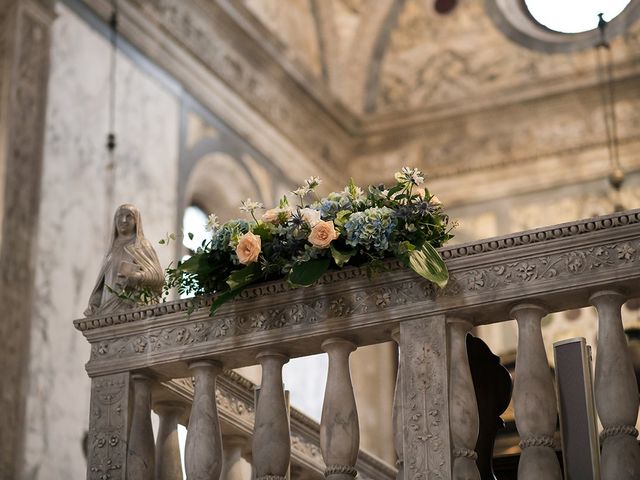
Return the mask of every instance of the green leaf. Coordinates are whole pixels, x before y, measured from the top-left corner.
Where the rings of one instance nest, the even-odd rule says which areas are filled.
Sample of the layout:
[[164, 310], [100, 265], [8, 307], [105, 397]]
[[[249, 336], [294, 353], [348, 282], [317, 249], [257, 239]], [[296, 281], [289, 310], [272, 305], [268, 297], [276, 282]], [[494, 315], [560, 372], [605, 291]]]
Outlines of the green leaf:
[[338, 267], [341, 267], [349, 261], [351, 257], [357, 253], [357, 249], [353, 249], [346, 251], [341, 251], [336, 248], [332, 243], [330, 247], [333, 259]]
[[192, 273], [199, 273], [201, 263], [205, 258], [201, 255], [193, 255], [188, 259], [178, 265], [177, 269], [185, 272]]
[[194, 236], [194, 234], [190, 232], [188, 232], [188, 238], [191, 240], [193, 240]]
[[409, 252], [409, 265], [415, 272], [439, 286], [440, 288], [444, 288], [448, 281], [449, 275], [445, 264], [440, 255], [435, 248], [428, 243], [424, 243], [420, 248]]
[[336, 217], [334, 221], [334, 225], [337, 226], [342, 226], [345, 224], [352, 212], [348, 210], [341, 210], [336, 213]]
[[247, 285], [256, 279], [259, 272], [259, 266], [257, 263], [253, 263], [239, 270], [232, 272], [227, 279], [226, 282], [230, 289], [230, 290], [234, 290], [238, 288], [243, 287]]
[[310, 286], [318, 280], [327, 270], [329, 266], [330, 260], [329, 258], [319, 258], [300, 264], [294, 266], [289, 274], [288, 279], [289, 283], [293, 286], [297, 286], [306, 287]]
[[347, 188], [349, 193], [351, 197], [355, 199], [357, 195], [357, 187], [353, 179], [354, 178], [350, 178], [348, 185], [347, 183]]
[[252, 233], [261, 237], [262, 242], [268, 242], [273, 239], [273, 235], [269, 226], [264, 223], [259, 223], [252, 227]]
[[387, 197], [390, 198], [395, 194], [405, 188], [403, 184], [399, 184], [394, 187], [390, 188], [387, 194]]
[[279, 208], [282, 209], [290, 205], [289, 204], [288, 199], [286, 195], [285, 194], [279, 202]]
[[410, 242], [405, 240], [399, 243], [395, 253], [399, 256], [405, 256], [410, 252], [414, 251], [415, 250], [415, 246]]

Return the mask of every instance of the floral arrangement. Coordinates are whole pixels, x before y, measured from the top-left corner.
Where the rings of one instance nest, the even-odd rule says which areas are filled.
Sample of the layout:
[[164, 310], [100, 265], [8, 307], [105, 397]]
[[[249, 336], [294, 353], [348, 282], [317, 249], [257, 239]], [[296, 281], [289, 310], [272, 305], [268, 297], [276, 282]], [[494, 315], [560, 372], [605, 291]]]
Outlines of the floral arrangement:
[[417, 273], [441, 287], [446, 285], [448, 278], [446, 266], [436, 249], [452, 237], [448, 217], [438, 199], [423, 187], [424, 176], [419, 170], [405, 167], [395, 175], [396, 184], [388, 188], [384, 185], [370, 186], [365, 191], [350, 181], [343, 191], [332, 193], [321, 199], [315, 192], [321, 181], [316, 177], [307, 178], [303, 186], [291, 192], [296, 199], [293, 205], [285, 195], [276, 207], [257, 214], [264, 209], [262, 204], [248, 200], [242, 202], [241, 210], [250, 214], [252, 221], [236, 219], [220, 225], [215, 214], [210, 215], [207, 227], [212, 239], [203, 241], [191, 257], [168, 269], [165, 289], [177, 288], [180, 295], [218, 294], [212, 305], [212, 313], [223, 303], [234, 297], [249, 285], [261, 281], [285, 277], [292, 286], [311, 286], [330, 268], [341, 268], [346, 265], [365, 266], [370, 276], [384, 269], [383, 259], [392, 256], [398, 258]]

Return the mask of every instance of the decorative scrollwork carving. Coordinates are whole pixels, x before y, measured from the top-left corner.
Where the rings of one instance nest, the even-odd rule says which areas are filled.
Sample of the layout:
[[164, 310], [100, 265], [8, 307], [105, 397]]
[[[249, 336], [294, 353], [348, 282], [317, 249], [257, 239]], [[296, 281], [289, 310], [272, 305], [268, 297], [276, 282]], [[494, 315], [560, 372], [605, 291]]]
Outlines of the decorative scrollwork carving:
[[129, 390], [129, 381], [128, 374], [115, 374], [93, 380], [90, 413], [90, 425], [88, 435], [88, 446], [89, 480], [116, 479], [123, 475], [123, 467], [126, 456], [126, 448], [127, 409]]

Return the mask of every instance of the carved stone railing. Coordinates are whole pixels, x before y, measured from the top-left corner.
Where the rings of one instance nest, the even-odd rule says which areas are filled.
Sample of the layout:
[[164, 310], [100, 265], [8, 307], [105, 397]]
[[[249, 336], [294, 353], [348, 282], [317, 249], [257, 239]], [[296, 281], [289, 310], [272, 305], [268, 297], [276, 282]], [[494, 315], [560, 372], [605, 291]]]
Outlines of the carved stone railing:
[[[254, 392], [255, 385], [237, 373], [228, 370], [218, 377], [216, 397], [224, 450], [238, 450], [239, 455], [233, 457], [234, 462], [243, 457], [251, 464], [251, 439], [253, 434], [255, 417]], [[323, 479], [324, 465], [320, 448], [320, 425], [297, 409], [290, 408], [291, 440], [291, 464], [292, 478]], [[176, 421], [171, 431], [179, 424], [187, 426], [194, 394], [193, 382], [190, 377], [157, 382], [154, 386], [152, 394], [152, 406], [161, 419], [166, 418], [176, 412]], [[390, 480], [395, 478], [397, 470], [375, 457], [362, 451], [359, 454], [357, 467], [361, 478], [365, 480]], [[175, 460], [177, 451], [173, 447], [172, 454], [166, 456]], [[164, 467], [155, 471], [166, 471], [171, 467]], [[168, 476], [172, 479], [182, 477]], [[240, 477], [231, 476], [234, 480]], [[229, 456], [225, 453], [225, 459]]]
[[[206, 299], [189, 315], [194, 299], [168, 303], [110, 316], [82, 319], [74, 322], [93, 346], [86, 369], [93, 380], [89, 448], [89, 478], [98, 478], [109, 469], [113, 478], [122, 478], [134, 460], [127, 461], [127, 448], [139, 430], [145, 432], [144, 420], [127, 429], [132, 420], [145, 417], [129, 412], [129, 405], [140, 405], [145, 394], [139, 374], [161, 380], [189, 377], [199, 371], [188, 435], [205, 436], [198, 442], [187, 443], [187, 458], [192, 458], [192, 478], [217, 478], [216, 459], [198, 452], [202, 442], [210, 444], [207, 451], [221, 456], [214, 424], [218, 414], [211, 391], [220, 367], [235, 368], [265, 362], [262, 401], [269, 405], [255, 422], [274, 433], [269, 443], [254, 437], [253, 459], [259, 478], [283, 478], [288, 460], [290, 432], [279, 413], [285, 406], [280, 390], [280, 367], [289, 358], [328, 351], [330, 363], [321, 429], [321, 447], [327, 478], [344, 479], [354, 476], [358, 425], [348, 366], [348, 352], [359, 346], [386, 342], [399, 328], [400, 376], [396, 398], [396, 448], [406, 478], [478, 478], [474, 449], [477, 432], [477, 408], [463, 340], [466, 331], [473, 326], [516, 318], [520, 334], [514, 395], [515, 412], [523, 451], [519, 466], [519, 478], [561, 478], [555, 451], [556, 399], [541, 334], [541, 319], [546, 313], [595, 305], [599, 315], [599, 337], [595, 384], [598, 413], [603, 424], [602, 479], [640, 477], [640, 451], [635, 440], [638, 393], [622, 330], [620, 307], [627, 298], [640, 296], [640, 210], [636, 210], [482, 241], [440, 250], [450, 271], [449, 285], [441, 291], [392, 260], [387, 272], [370, 281], [364, 269], [350, 268], [326, 274], [313, 288], [292, 290], [284, 281], [253, 286], [210, 318]], [[274, 461], [267, 451], [285, 460]]]

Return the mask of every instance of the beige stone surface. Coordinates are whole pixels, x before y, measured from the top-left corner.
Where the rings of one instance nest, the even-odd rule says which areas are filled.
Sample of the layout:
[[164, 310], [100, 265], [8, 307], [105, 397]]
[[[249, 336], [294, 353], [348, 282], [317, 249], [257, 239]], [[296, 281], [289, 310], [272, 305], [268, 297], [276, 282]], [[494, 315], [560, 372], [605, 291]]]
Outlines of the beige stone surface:
[[[402, 164], [417, 165], [427, 172], [431, 186], [461, 225], [457, 241], [466, 241], [610, 211], [612, 200], [606, 178], [609, 172], [599, 89], [593, 87], [594, 52], [546, 55], [514, 45], [495, 29], [482, 9], [482, 2], [463, 1], [450, 17], [435, 17], [430, 2], [407, 0], [401, 10], [393, 8], [403, 2], [368, 0], [291, 0], [289, 9], [276, 0], [247, 0], [243, 2], [187, 2], [130, 0], [123, 3], [122, 32], [149, 58], [185, 83], [185, 88], [291, 177], [287, 181], [318, 173], [325, 178], [324, 191], [339, 188], [351, 174], [361, 184], [387, 181]], [[37, 258], [37, 310], [31, 344], [29, 418], [26, 472], [33, 478], [81, 478], [82, 464], [80, 441], [88, 412], [88, 383], [81, 366], [89, 351], [65, 321], [80, 314], [100, 263], [113, 208], [126, 200], [141, 207], [148, 239], [158, 239], [175, 230], [182, 200], [176, 198], [179, 113], [177, 98], [119, 54], [118, 147], [114, 174], [108, 173], [104, 146], [107, 123], [108, 42], [60, 3], [55, 24]], [[235, 170], [232, 154], [214, 151], [201, 158], [188, 183], [186, 195], [222, 217], [237, 217], [237, 201], [250, 196], [271, 204], [286, 190], [253, 154], [241, 157], [248, 171]], [[626, 207], [639, 207], [640, 135], [637, 59], [640, 54], [640, 24], [635, 24], [628, 35], [614, 42], [618, 123], [622, 166], [630, 174], [621, 194]], [[375, 410], [389, 420], [393, 371], [382, 355], [358, 361], [362, 349], [353, 356], [354, 385], [360, 409], [363, 447], [374, 446], [378, 434], [391, 440], [387, 424], [368, 414]], [[554, 340], [580, 334], [594, 341], [596, 325], [594, 315], [584, 311], [575, 318], [565, 312], [545, 318], [543, 332], [547, 351]], [[514, 323], [479, 328], [499, 354], [515, 349], [516, 336]], [[188, 116], [186, 146], [193, 147], [199, 140], [220, 138], [222, 131], [196, 115]], [[226, 13], [241, 4], [255, 19], [241, 25], [242, 11], [237, 24]], [[86, 0], [104, 18], [111, 8], [107, 0]], [[376, 390], [371, 383], [373, 364], [385, 370]], [[164, 266], [175, 256], [172, 249], [158, 248]]]
[[[82, 441], [88, 418], [89, 382], [83, 367], [88, 350], [66, 319], [79, 314], [85, 307], [108, 242], [110, 219], [118, 203], [134, 202], [141, 209], [147, 238], [154, 244], [168, 232], [175, 229], [177, 200], [175, 194], [178, 139], [178, 104], [175, 98], [120, 54], [118, 58], [117, 150], [115, 160], [115, 181], [113, 197], [109, 199], [107, 165], [109, 161], [106, 151], [107, 115], [108, 42], [60, 3], [53, 29], [53, 42], [42, 193], [37, 251], [36, 296], [31, 348], [25, 476], [34, 479], [65, 478], [82, 478], [85, 472]], [[162, 265], [167, 265], [173, 256], [173, 250], [157, 246]]]

